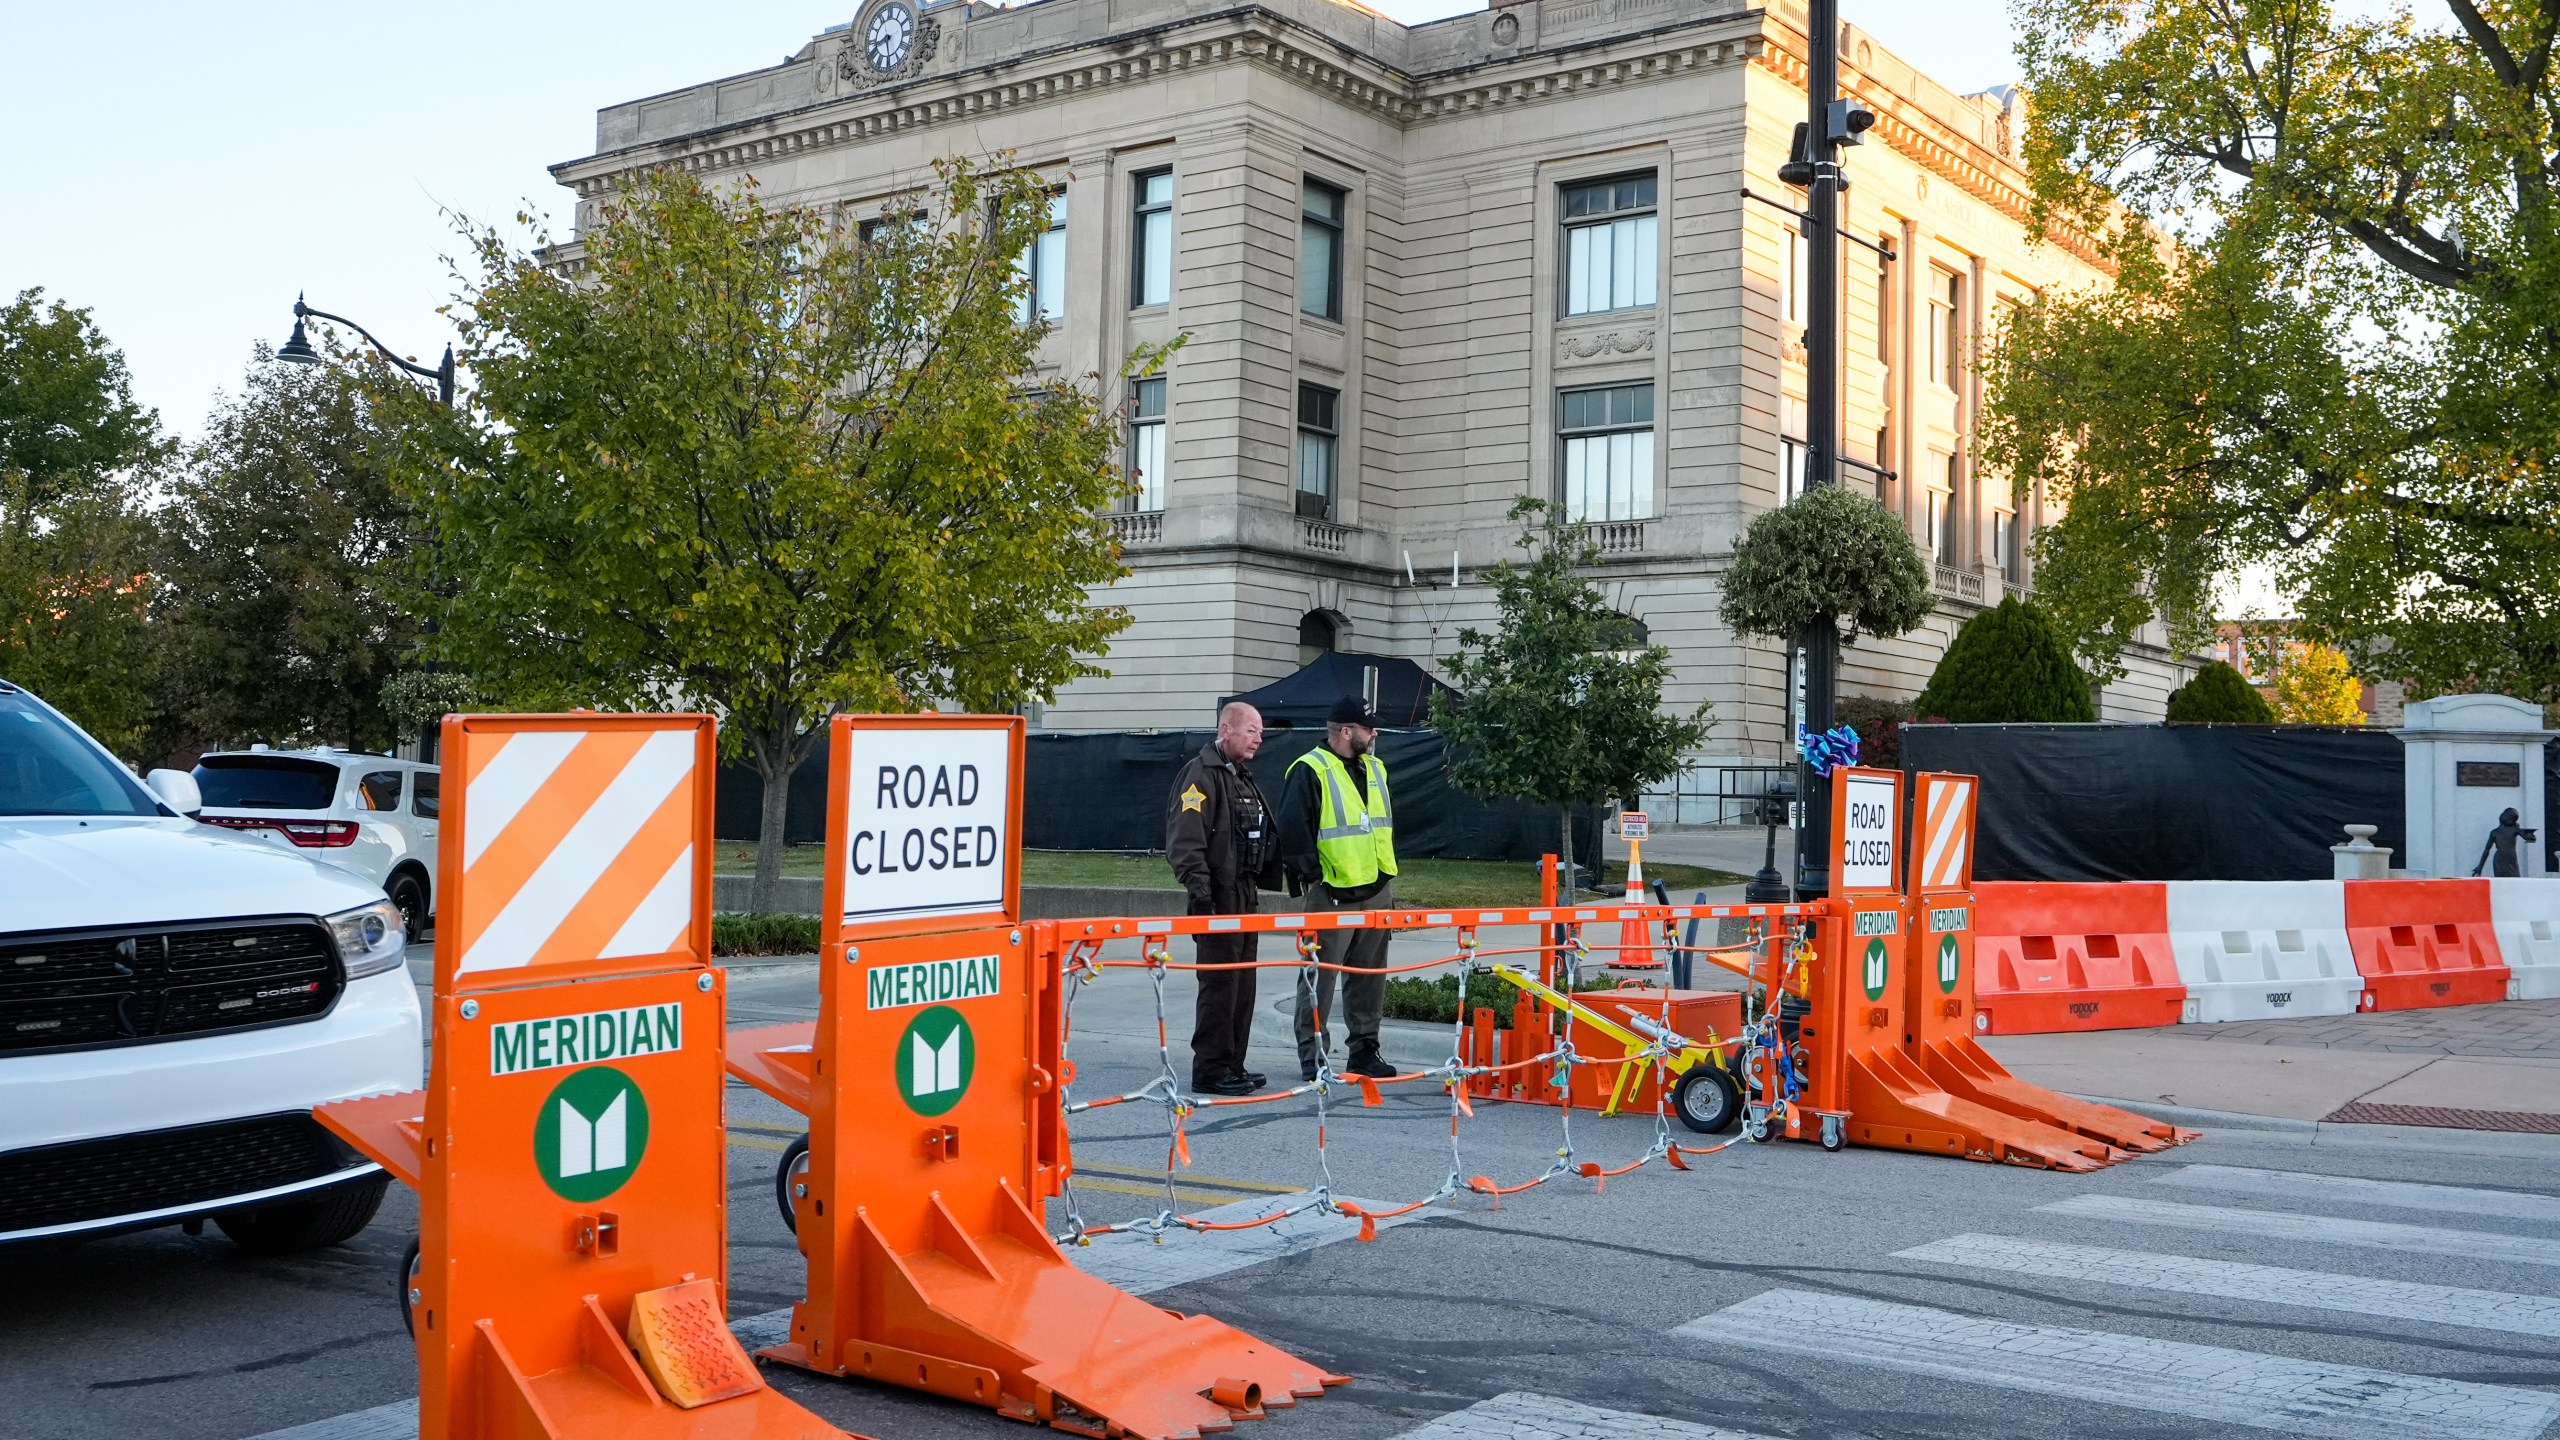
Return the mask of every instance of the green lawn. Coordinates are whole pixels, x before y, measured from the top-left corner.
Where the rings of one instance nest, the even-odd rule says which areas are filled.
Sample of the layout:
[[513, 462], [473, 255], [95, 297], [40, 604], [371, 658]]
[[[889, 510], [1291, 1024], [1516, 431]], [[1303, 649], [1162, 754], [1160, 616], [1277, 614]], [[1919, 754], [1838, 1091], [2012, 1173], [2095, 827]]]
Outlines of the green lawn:
[[[1537, 898], [1537, 868], [1528, 862], [1414, 858], [1401, 861], [1396, 889], [1399, 905], [1492, 907], [1533, 903]], [[1163, 856], [1036, 850], [1025, 852], [1025, 884], [1107, 888], [1138, 887], [1174, 888], [1175, 882]], [[1699, 889], [1742, 883], [1748, 877], [1700, 867], [1648, 864], [1648, 878], [1663, 881], [1676, 901]], [[722, 873], [752, 874], [755, 848], [750, 842], [722, 841], [717, 846], [716, 868]], [[823, 846], [792, 846], [785, 854], [786, 875], [818, 875], [823, 867]], [[1623, 882], [1623, 865], [1610, 865], [1606, 876], [1611, 883]]]

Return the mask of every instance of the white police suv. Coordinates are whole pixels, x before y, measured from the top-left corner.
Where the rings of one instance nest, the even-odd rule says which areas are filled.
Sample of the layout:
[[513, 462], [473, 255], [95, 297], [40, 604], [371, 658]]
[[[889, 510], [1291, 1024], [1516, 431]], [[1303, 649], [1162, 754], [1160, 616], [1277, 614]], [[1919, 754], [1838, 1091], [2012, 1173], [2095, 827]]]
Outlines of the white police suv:
[[331, 1100], [412, 1088], [422, 1079], [422, 1016], [405, 964], [403, 917], [378, 884], [249, 835], [197, 823], [198, 787], [185, 771], [153, 771], [148, 789], [91, 738], [30, 693], [0, 680], [0, 1246], [208, 1219], [250, 1251], [280, 1253], [337, 1243], [361, 1231], [379, 1205], [388, 1177], [313, 1120], [312, 1107]]

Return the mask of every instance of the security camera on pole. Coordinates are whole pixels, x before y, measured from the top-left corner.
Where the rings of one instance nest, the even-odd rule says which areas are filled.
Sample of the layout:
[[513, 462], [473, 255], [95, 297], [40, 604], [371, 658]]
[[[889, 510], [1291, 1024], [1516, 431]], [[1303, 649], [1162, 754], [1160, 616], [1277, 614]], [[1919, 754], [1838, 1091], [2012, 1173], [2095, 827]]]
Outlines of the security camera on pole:
[[[1808, 191], [1803, 226], [1808, 241], [1809, 323], [1806, 331], [1807, 377], [1805, 484], [1809, 488], [1838, 482], [1840, 339], [1839, 195], [1849, 187], [1838, 157], [1839, 147], [1862, 143], [1862, 132], [1873, 125], [1875, 116], [1854, 102], [1839, 98], [1838, 59], [1840, 28], [1837, 0], [1809, 0], [1808, 122], [1798, 129], [1793, 152], [1779, 179]], [[1827, 894], [1830, 838], [1829, 780], [1800, 755], [1801, 824], [1797, 834], [1797, 894], [1809, 899]], [[1836, 725], [1837, 628], [1825, 618], [1808, 626], [1801, 640], [1805, 730], [1818, 736]]]

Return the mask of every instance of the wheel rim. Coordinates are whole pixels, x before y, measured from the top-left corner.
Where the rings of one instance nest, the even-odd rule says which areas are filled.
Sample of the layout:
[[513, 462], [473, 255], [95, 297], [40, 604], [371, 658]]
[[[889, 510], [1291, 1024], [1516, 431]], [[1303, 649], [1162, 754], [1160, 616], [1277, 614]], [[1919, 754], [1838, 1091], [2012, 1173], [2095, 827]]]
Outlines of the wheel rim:
[[403, 877], [395, 886], [391, 897], [395, 906], [402, 914], [405, 932], [412, 941], [424, 935], [427, 919], [421, 888], [414, 879]]
[[1703, 1074], [1685, 1086], [1681, 1098], [1682, 1109], [1689, 1118], [1703, 1127], [1711, 1129], [1730, 1118], [1731, 1107], [1726, 1100], [1723, 1088], [1709, 1075]]

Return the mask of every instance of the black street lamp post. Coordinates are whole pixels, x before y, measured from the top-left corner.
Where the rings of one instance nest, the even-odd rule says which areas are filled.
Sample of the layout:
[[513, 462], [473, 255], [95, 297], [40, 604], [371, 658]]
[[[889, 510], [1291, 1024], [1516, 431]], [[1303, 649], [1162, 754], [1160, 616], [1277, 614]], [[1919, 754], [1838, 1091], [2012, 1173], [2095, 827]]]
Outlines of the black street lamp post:
[[[1839, 483], [1840, 332], [1839, 195], [1849, 187], [1838, 156], [1842, 146], [1862, 143], [1861, 133], [1875, 122], [1871, 112], [1839, 96], [1839, 0], [1808, 0], [1808, 117], [1801, 144], [1780, 177], [1807, 190], [1806, 231], [1809, 304], [1806, 336], [1807, 378], [1805, 485], [1809, 487]], [[1796, 848], [1796, 891], [1804, 899], [1827, 894], [1830, 835], [1830, 782], [1800, 756], [1797, 792], [1802, 808]], [[1805, 730], [1817, 735], [1836, 724], [1836, 679], [1839, 645], [1835, 624], [1823, 618], [1809, 625], [1800, 638]]]
[[361, 326], [346, 318], [310, 308], [299, 295], [293, 307], [295, 322], [291, 337], [277, 350], [275, 359], [290, 363], [314, 365], [323, 363], [323, 356], [308, 342], [304, 320], [309, 317], [346, 325], [370, 343], [382, 358], [407, 372], [435, 381], [439, 403], [450, 409], [454, 403], [456, 367], [451, 344], [446, 345], [440, 365], [436, 367], [421, 366], [399, 355]]

